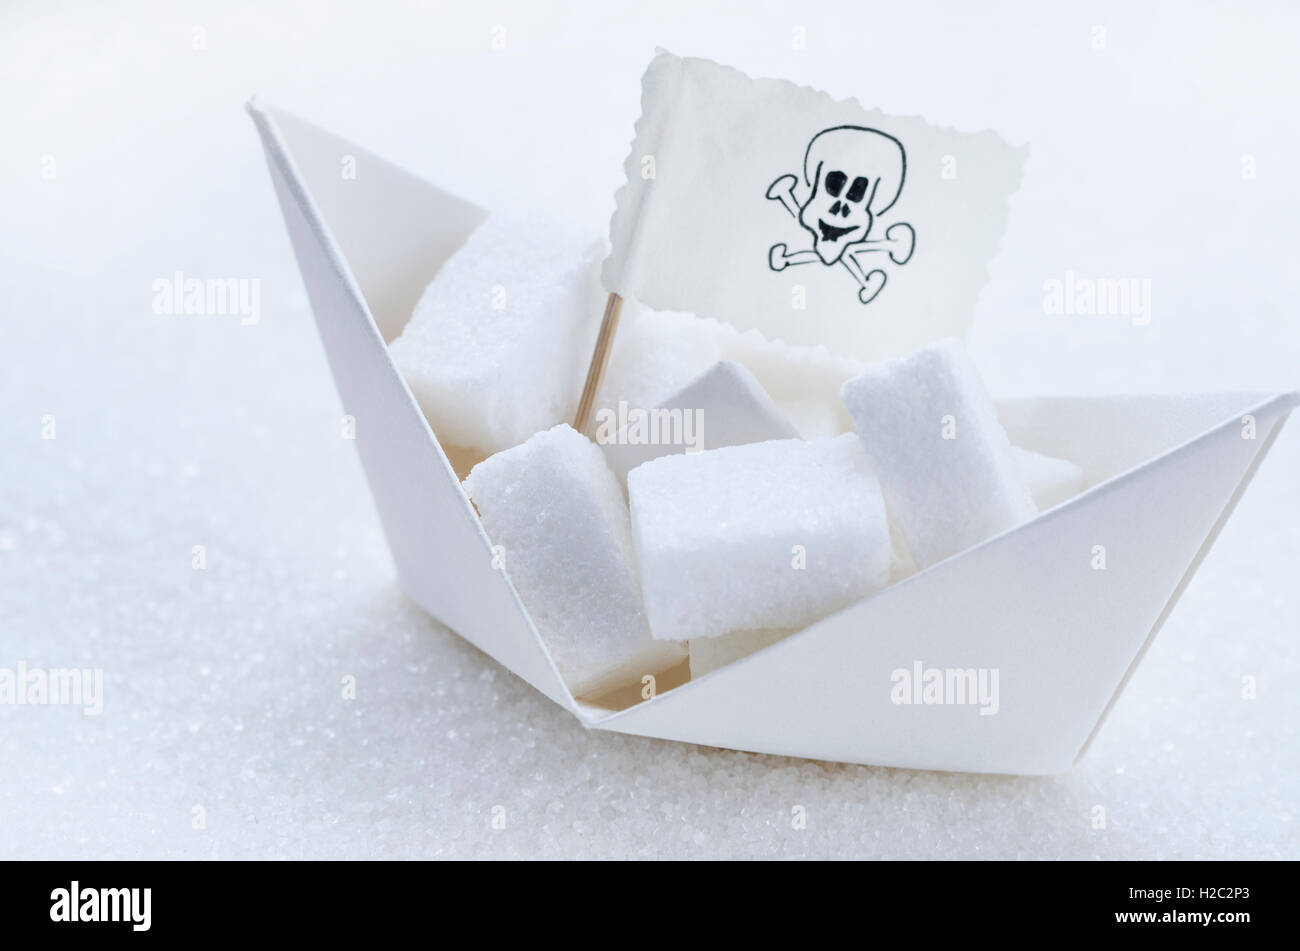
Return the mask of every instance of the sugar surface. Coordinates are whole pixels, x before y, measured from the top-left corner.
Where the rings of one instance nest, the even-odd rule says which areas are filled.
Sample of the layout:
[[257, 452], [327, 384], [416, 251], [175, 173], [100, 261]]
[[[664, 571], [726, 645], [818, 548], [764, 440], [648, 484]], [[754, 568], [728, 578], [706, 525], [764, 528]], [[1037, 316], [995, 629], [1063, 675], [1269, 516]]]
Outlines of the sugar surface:
[[924, 568], [1033, 517], [1035, 508], [1010, 450], [1010, 444], [976, 370], [960, 341], [952, 338], [865, 370], [843, 385], [843, 400], [855, 420], [856, 430], [879, 475], [890, 512], [918, 567]]
[[663, 456], [634, 469], [627, 477], [632, 526], [647, 614], [655, 638], [690, 639], [719, 636], [738, 630], [802, 627], [873, 592], [887, 581], [890, 559], [889, 533], [880, 488], [854, 435], [812, 442], [790, 439], [730, 447], [696, 454]]
[[520, 216], [490, 215], [444, 265], [419, 300], [408, 324], [389, 350], [440, 441], [446, 445], [490, 453], [517, 445], [534, 433], [573, 418], [600, 317], [588, 275], [599, 246], [589, 238], [548, 221]]
[[475, 465], [464, 484], [493, 543], [503, 549], [506, 570], [559, 671], [575, 696], [594, 697], [678, 664], [686, 657], [685, 645], [652, 640], [642, 606], [627, 510], [620, 484], [606, 464], [599, 447], [564, 423]]
[[[553, 57], [573, 41], [572, 18], [538, 18], [520, 55], [488, 50], [475, 7], [394, 8], [386, 19], [317, 16], [235, 0], [205, 13], [212, 48], [197, 54], [171, 17], [137, 16], [128, 31], [87, 17], [41, 17], [0, 36], [0, 63], [23, 81], [0, 86], [12, 142], [53, 142], [60, 178], [42, 182], [21, 146], [7, 151], [0, 312], [34, 316], [7, 322], [0, 357], [0, 661], [104, 667], [106, 711], [96, 719], [65, 708], [0, 707], [0, 855], [23, 857], [447, 857], [1300, 858], [1300, 605], [1293, 579], [1300, 542], [1300, 424], [1288, 423], [1081, 764], [1051, 779], [959, 775], [820, 763], [592, 731], [407, 602], [400, 592], [353, 444], [339, 438], [340, 408], [260, 154], [238, 104], [256, 87], [444, 186], [486, 199], [499, 194], [508, 158], [446, 147], [449, 122], [493, 148], [555, 141], [555, 113], [523, 108], [541, 96], [583, 102], [573, 147], [533, 149], [536, 178], [588, 180], [593, 234], [606, 223], [638, 98], [645, 37], [670, 22], [684, 44], [705, 49], [720, 29], [742, 50], [790, 28], [776, 17], [710, 15], [697, 4], [634, 6], [579, 57]], [[1112, 144], [1079, 125], [1045, 122], [1044, 102], [1070, 97], [1085, 118], [1178, 137], [1210, 116], [1287, 150], [1295, 137], [1268, 116], [1293, 102], [1296, 74], [1257, 54], [1265, 21], [1208, 17], [1224, 55], [1250, 54], [1222, 77], [1262, 105], [1250, 116], [1228, 95], [1210, 103], [1159, 92], [1161, 110], [1122, 97], [1135, 81], [1156, 90], [1192, 90], [1196, 58], [1129, 57], [1126, 71], [1056, 70], [1037, 96], [971, 87], [1099, 186], [1068, 189], [1046, 161], [1028, 177], [977, 319], [980, 364], [1002, 392], [1126, 392], [1294, 386], [1300, 333], [1269, 304], [1279, 284], [1294, 226], [1290, 177], [1260, 174], [1253, 213], [1198, 162], [1166, 162], [1160, 181], [1102, 175]], [[1151, 214], [1151, 230], [1095, 217], [1098, 274], [1131, 259], [1179, 275], [1225, 260], [1242, 280], [1164, 282], [1151, 326], [1085, 318], [1041, 319], [1042, 279], [1088, 251], [1061, 219], [1083, 220], [1099, 191], [1119, 187], [1121, 204]], [[261, 277], [261, 324], [149, 314], [147, 281], [180, 265], [193, 274]], [[948, 46], [921, 9], [846, 8], [844, 22], [915, 32], [958, 66], [1034, 47], [1006, 23], [976, 25]], [[517, 109], [507, 127], [481, 98], [392, 94], [475, 76]], [[1136, 48], [1158, 47], [1168, 19], [1130, 6], [1113, 11]], [[944, 108], [953, 93], [945, 69], [916, 72], [916, 112]], [[386, 52], [382, 71], [339, 71], [336, 52], [363, 40]], [[1181, 229], [1182, 217], [1249, 223], [1250, 238], [1225, 247], [1216, 229]], [[835, 90], [861, 89], [860, 58], [819, 63]], [[123, 56], [147, 57], [151, 70], [106, 70], [105, 28]], [[589, 97], [591, 74], [622, 75], [607, 97]], [[916, 53], [902, 43], [876, 63], [885, 73]], [[184, 117], [185, 134], [156, 135], [159, 115]], [[208, 546], [208, 570], [190, 569], [192, 545]], [[58, 417], [58, 439], [39, 439], [42, 415]], [[529, 175], [509, 184], [512, 198], [537, 192]], [[1225, 335], [1221, 314], [1231, 311], [1247, 330]], [[1257, 699], [1242, 699], [1242, 676], [1258, 677]], [[340, 698], [345, 675], [357, 677], [357, 700]], [[149, 138], [154, 161], [122, 144]], [[807, 809], [807, 828], [791, 828], [793, 806]], [[299, 56], [282, 56], [288, 34], [300, 38]], [[437, 37], [447, 37], [445, 60], [429, 56]], [[506, 809], [505, 829], [490, 826], [495, 805]]]

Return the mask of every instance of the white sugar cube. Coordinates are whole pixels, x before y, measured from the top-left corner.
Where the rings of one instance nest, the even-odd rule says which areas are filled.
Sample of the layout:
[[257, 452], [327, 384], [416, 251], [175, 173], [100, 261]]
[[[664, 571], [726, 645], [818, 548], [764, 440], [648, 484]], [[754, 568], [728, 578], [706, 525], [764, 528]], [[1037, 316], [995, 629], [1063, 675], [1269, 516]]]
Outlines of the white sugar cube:
[[923, 569], [1033, 517], [1037, 513], [1001, 425], [976, 369], [959, 340], [954, 337], [865, 370], [845, 384], [841, 395], [882, 484], [886, 501], [918, 569]]
[[591, 281], [591, 266], [599, 245], [548, 223], [491, 216], [472, 233], [464, 246], [445, 262], [416, 305], [410, 321], [389, 350], [442, 445], [477, 450], [486, 455], [519, 444], [534, 433], [574, 417], [599, 322], [600, 304]]
[[730, 447], [694, 454], [661, 456], [634, 469], [628, 476], [633, 535], [652, 635], [673, 640], [721, 636], [732, 631], [803, 627], [866, 596], [887, 583], [890, 565], [889, 532], [881, 490], [855, 437], [849, 434], [822, 441], [782, 440]]
[[1045, 511], [1078, 494], [1083, 488], [1083, 470], [1070, 461], [1053, 457], [1018, 447], [1011, 448], [1022, 476], [1028, 487], [1037, 508], [1041, 511]]
[[617, 409], [603, 408], [596, 415], [595, 439], [621, 483], [625, 483], [628, 472], [642, 463], [669, 453], [690, 452], [799, 436], [793, 426], [785, 419], [751, 373], [733, 361], [720, 361], [654, 408], [638, 407], [621, 400]]
[[713, 670], [718, 669], [787, 637], [795, 631], [788, 629], [767, 629], [755, 631], [735, 631], [721, 636], [692, 639], [689, 644], [689, 666], [691, 679], [696, 679]]
[[672, 667], [686, 658], [685, 644], [651, 639], [638, 583], [627, 509], [620, 486], [594, 443], [564, 424], [534, 435], [517, 447], [495, 454], [473, 468], [464, 484], [494, 545], [502, 546], [505, 569], [561, 674], [575, 696], [593, 697]]

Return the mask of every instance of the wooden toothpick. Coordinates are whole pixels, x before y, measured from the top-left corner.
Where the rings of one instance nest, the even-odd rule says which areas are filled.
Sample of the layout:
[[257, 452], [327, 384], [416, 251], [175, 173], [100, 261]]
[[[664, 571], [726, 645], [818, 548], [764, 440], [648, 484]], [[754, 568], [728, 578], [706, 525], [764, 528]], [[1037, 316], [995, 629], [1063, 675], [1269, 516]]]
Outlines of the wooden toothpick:
[[616, 293], [609, 293], [599, 331], [575, 418], [574, 429], [586, 435], [591, 420], [596, 394], [602, 380], [617, 327], [623, 301], [622, 297]]

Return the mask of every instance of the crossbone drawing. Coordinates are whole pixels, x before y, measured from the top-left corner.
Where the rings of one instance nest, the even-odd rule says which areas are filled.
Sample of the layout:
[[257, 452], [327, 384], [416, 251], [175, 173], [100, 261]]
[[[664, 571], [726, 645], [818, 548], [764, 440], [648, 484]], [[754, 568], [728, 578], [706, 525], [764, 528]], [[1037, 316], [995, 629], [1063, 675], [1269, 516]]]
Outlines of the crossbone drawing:
[[796, 197], [797, 175], [784, 174], [770, 185], [765, 196], [780, 203], [812, 237], [812, 249], [790, 252], [784, 242], [773, 245], [769, 252], [769, 267], [778, 272], [790, 266], [819, 262], [829, 267], [839, 262], [859, 283], [859, 300], [866, 305], [877, 297], [887, 282], [886, 271], [876, 268], [868, 271], [858, 257], [883, 252], [898, 266], [908, 263], [915, 249], [915, 230], [907, 222], [895, 222], [886, 227], [883, 238], [869, 238], [875, 219], [891, 209], [901, 194], [906, 171], [906, 151], [897, 139], [876, 129], [854, 126], [839, 126], [820, 131], [809, 142], [804, 161], [804, 179], [812, 191], [802, 205]]

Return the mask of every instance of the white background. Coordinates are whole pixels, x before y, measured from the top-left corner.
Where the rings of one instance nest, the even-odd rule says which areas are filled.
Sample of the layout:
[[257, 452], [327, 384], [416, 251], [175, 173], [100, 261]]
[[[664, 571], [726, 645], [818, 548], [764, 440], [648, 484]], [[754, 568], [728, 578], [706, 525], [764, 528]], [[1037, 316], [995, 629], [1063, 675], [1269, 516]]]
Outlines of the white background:
[[[992, 127], [1033, 149], [970, 341], [993, 390], [1006, 393], [1280, 389], [1300, 387], [1296, 240], [1300, 14], [1280, 4], [1078, 4], [1064, 13], [1036, 5], [810, 4], [286, 4], [6, 3], [0, 16], [0, 665], [102, 667], [106, 710], [96, 719], [71, 708], [0, 707], [0, 856], [784, 855], [791, 856], [1297, 857], [1300, 788], [1298, 428], [1284, 433], [1083, 763], [1064, 777], [1023, 779], [936, 774], [801, 762], [594, 733], [422, 614], [401, 596], [351, 443], [340, 438], [338, 404], [244, 102], [254, 92], [491, 208], [546, 207], [599, 232], [606, 226], [638, 107], [639, 75], [657, 44], [964, 128]], [[153, 314], [151, 283], [174, 273], [260, 279], [262, 322]], [[1044, 315], [1043, 282], [1066, 275], [1152, 280], [1152, 322]], [[207, 546], [207, 571], [191, 570], [192, 545]], [[345, 676], [357, 678], [357, 700], [340, 698]], [[791, 828], [792, 807], [807, 809], [807, 829]], [[40, 439], [45, 415], [56, 418], [57, 439]], [[1241, 698], [1246, 676], [1257, 678], [1257, 700]], [[490, 828], [493, 807], [504, 807], [505, 829]]]

